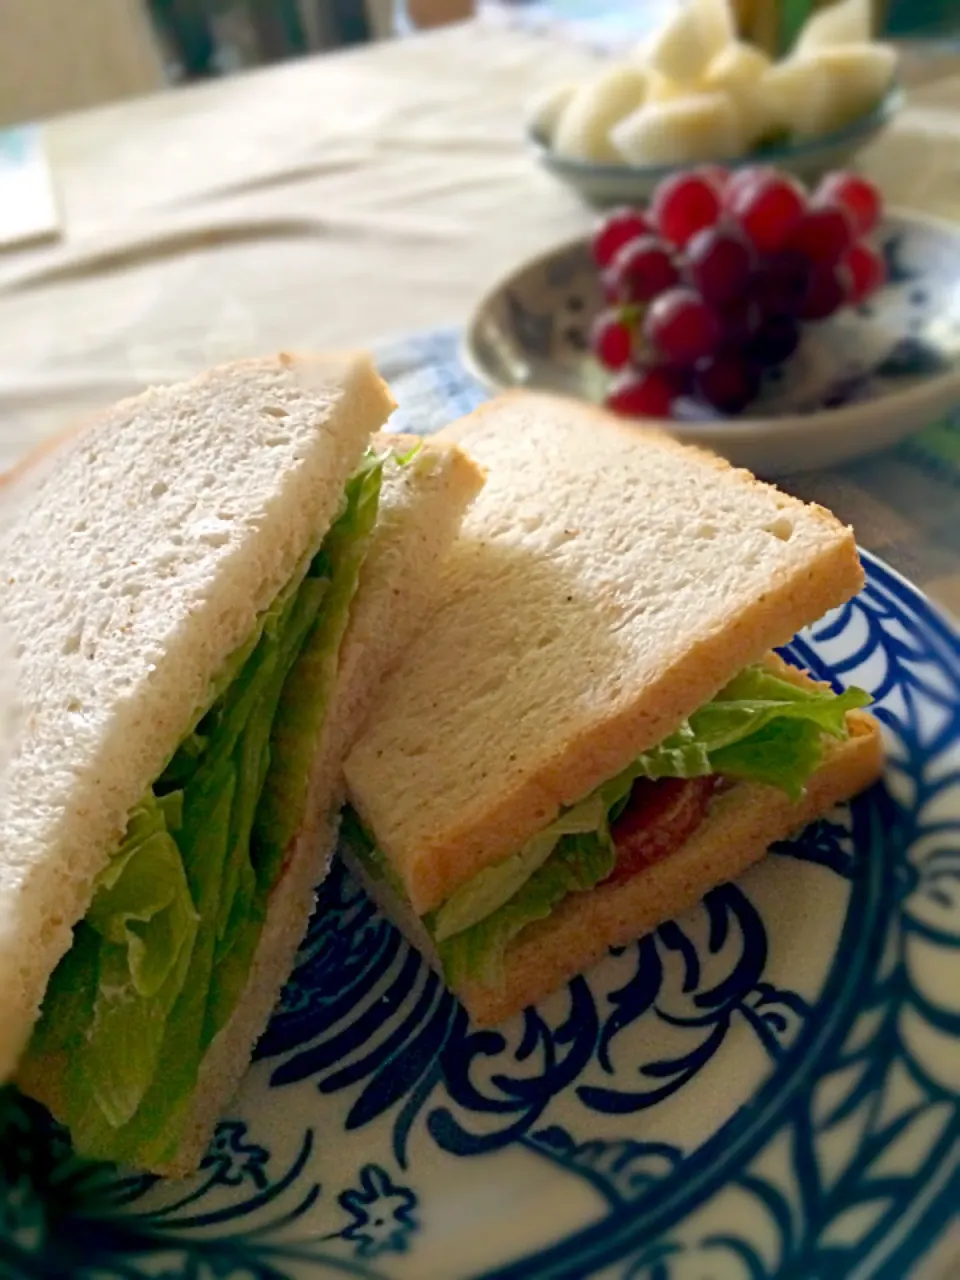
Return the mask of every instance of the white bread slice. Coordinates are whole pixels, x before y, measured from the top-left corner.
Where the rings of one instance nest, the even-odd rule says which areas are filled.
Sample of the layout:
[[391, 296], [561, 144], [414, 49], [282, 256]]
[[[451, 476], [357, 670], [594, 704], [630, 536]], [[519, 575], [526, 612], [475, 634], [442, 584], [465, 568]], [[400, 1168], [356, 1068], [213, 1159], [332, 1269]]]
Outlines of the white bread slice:
[[0, 809], [0, 1082], [12, 1073], [35, 1022], [49, 975], [71, 943], [71, 928], [88, 909], [95, 878], [118, 846], [130, 811], [160, 773], [210, 697], [212, 681], [307, 554], [315, 550], [338, 510], [344, 485], [370, 439], [393, 407], [388, 392], [365, 355], [318, 359], [284, 355], [216, 369], [186, 384], [154, 389], [111, 409], [12, 479], [30, 489], [0, 533], [0, 622], [14, 647], [23, 723], [4, 773]]
[[547, 919], [525, 929], [508, 949], [505, 959], [505, 982], [495, 990], [473, 982], [461, 986], [457, 994], [479, 1026], [494, 1025], [539, 1000], [603, 958], [609, 947], [626, 945], [698, 903], [714, 886], [733, 880], [765, 855], [771, 844], [788, 837], [875, 781], [883, 769], [883, 749], [878, 722], [860, 711], [848, 714], [849, 740], [828, 745], [822, 767], [809, 779], [803, 800], [793, 803], [783, 792], [760, 784], [740, 783], [716, 797], [704, 822], [682, 848], [624, 883], [569, 896]]
[[[336, 690], [324, 726], [322, 742], [314, 765], [305, 824], [289, 853], [286, 869], [273, 894], [248, 983], [232, 1017], [213, 1042], [202, 1064], [194, 1109], [176, 1160], [153, 1171], [175, 1177], [191, 1173], [202, 1159], [215, 1124], [236, 1091], [249, 1064], [253, 1046], [263, 1032], [291, 970], [315, 904], [315, 889], [326, 874], [334, 848], [343, 793], [342, 759], [372, 707], [383, 675], [397, 662], [413, 635], [427, 622], [439, 564], [456, 535], [465, 510], [483, 484], [482, 474], [461, 450], [445, 442], [427, 438], [407, 466], [385, 470], [379, 515], [341, 649]], [[416, 443], [414, 436], [378, 436], [375, 447], [402, 455]]]
[[517, 851], [559, 811], [610, 778], [712, 696], [741, 669], [856, 592], [864, 581], [852, 533], [827, 512], [785, 495], [706, 453], [685, 448], [660, 432], [636, 427], [581, 403], [521, 391], [496, 399], [441, 434], [460, 443], [489, 473], [446, 566], [431, 627], [411, 648], [378, 702], [378, 714], [345, 762], [350, 799], [399, 874], [417, 914], [432, 910], [481, 869]]
[[[373, 443], [379, 452], [388, 449], [401, 457], [416, 446], [418, 452], [401, 468], [386, 469], [375, 533], [366, 558], [341, 651], [335, 709], [345, 715], [351, 742], [337, 741], [335, 750], [338, 766], [363, 726], [384, 676], [397, 665], [412, 638], [429, 622], [435, 602], [437, 578], [442, 563], [451, 550], [469, 507], [483, 488], [485, 472], [461, 448], [440, 436], [379, 435]], [[338, 769], [339, 797], [344, 794], [342, 771]], [[334, 728], [339, 717], [331, 716]]]
[[[326, 873], [335, 843], [343, 791], [341, 760], [375, 700], [379, 682], [428, 615], [438, 564], [455, 537], [465, 510], [482, 485], [482, 473], [456, 445], [425, 439], [415, 457], [403, 467], [386, 467], [378, 517], [341, 649], [336, 687], [313, 768], [304, 825], [288, 851], [284, 873], [274, 890], [248, 982], [234, 1012], [209, 1049], [202, 1064], [192, 1113], [185, 1126], [181, 1145], [174, 1159], [149, 1171], [178, 1178], [194, 1171], [205, 1153], [210, 1135], [248, 1068], [254, 1044], [264, 1030], [293, 964], [314, 907], [316, 888]], [[17, 1082], [55, 1114], [61, 1113], [59, 1064], [32, 1062], [30, 1077]], [[403, 456], [417, 443], [415, 436], [381, 435], [372, 441], [378, 451]]]

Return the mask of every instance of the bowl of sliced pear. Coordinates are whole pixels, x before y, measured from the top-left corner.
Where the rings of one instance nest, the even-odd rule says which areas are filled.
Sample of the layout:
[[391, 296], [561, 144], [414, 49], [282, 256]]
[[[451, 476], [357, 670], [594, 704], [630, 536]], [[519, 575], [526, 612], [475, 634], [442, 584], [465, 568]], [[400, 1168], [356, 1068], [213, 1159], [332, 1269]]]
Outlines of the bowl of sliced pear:
[[554, 85], [529, 105], [528, 137], [537, 158], [548, 171], [594, 205], [643, 203], [670, 172], [711, 161], [730, 169], [762, 161], [811, 183], [828, 171], [850, 168], [857, 154], [885, 128], [902, 105], [895, 49], [871, 38], [873, 18], [871, 0], [841, 0], [812, 14], [785, 56], [775, 60], [759, 48], [740, 39], [728, 0], [688, 0], [637, 48], [622, 56], [604, 60], [583, 82]]

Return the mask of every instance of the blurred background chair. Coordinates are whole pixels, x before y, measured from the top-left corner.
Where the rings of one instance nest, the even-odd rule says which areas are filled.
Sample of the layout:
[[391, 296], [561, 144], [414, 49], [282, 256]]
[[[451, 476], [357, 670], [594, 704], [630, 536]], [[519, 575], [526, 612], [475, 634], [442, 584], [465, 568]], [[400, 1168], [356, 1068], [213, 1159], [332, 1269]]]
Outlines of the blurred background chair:
[[896, 37], [922, 37], [954, 40], [960, 37], [960, 3], [956, 0], [887, 0], [885, 25], [887, 34]]
[[[480, 6], [477, 0], [0, 0], [0, 126], [155, 90], [171, 80], [202, 78], [257, 64], [392, 36], [414, 28], [427, 28], [465, 19]], [[960, 0], [875, 0], [878, 26], [894, 36], [960, 38]], [[785, 0], [733, 0], [743, 30], [750, 38], [777, 43], [774, 29], [786, 13], [829, 0], [805, 0], [797, 6]], [[565, 12], [571, 7], [565, 0], [498, 0], [511, 7]], [[621, 0], [625, 11], [639, 12], [646, 0]]]
[[421, 29], [425, 29], [469, 18], [476, 9], [475, 0], [406, 0], [406, 15], [413, 26]]
[[[0, 0], [0, 127], [157, 90], [171, 81], [199, 79], [262, 63], [392, 36], [397, 30], [395, 18], [404, 8], [397, 0]], [[431, 26], [469, 16], [474, 0], [406, 0], [413, 24]]]
[[384, 14], [392, 12], [393, 0], [148, 0], [158, 28], [176, 66], [176, 74], [186, 79], [200, 78], [252, 64], [269, 63], [315, 51], [360, 43], [392, 33], [384, 23]]
[[0, 0], [0, 127], [113, 100], [154, 91], [166, 83], [163, 59], [146, 6], [141, 0]]
[[148, 0], [159, 32], [169, 53], [176, 61], [184, 78], [199, 78], [215, 74], [219, 69], [217, 57], [218, 43], [214, 23], [214, 14], [208, 5], [192, 0]]

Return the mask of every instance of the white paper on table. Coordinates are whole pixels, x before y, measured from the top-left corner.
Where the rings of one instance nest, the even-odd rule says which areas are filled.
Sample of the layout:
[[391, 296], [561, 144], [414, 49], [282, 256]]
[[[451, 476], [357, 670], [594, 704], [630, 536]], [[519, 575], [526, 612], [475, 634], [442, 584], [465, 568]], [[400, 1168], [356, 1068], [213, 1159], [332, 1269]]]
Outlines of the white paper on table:
[[53, 238], [60, 234], [61, 227], [50, 167], [41, 129], [35, 124], [0, 130], [0, 251]]

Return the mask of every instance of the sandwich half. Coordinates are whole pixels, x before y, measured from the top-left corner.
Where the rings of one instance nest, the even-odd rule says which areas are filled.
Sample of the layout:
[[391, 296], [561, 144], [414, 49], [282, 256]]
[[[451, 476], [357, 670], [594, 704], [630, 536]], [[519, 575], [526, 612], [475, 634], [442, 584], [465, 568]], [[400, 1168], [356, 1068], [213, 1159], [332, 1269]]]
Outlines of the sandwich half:
[[494, 1024], [544, 996], [605, 955], [696, 903], [709, 889], [738, 875], [770, 846], [875, 780], [883, 765], [878, 725], [860, 709], [870, 700], [856, 689], [837, 693], [783, 664], [771, 651], [860, 589], [863, 577], [852, 533], [827, 512], [789, 497], [715, 458], [581, 404], [520, 391], [495, 400], [444, 432], [487, 470], [487, 481], [444, 568], [430, 629], [408, 651], [378, 700], [377, 714], [348, 755], [345, 770], [352, 809], [345, 823], [344, 853], [372, 893], [438, 967], [478, 1024]]
[[453, 444], [374, 435], [393, 408], [388, 391], [365, 356], [323, 359], [283, 356], [219, 368], [189, 383], [150, 391], [113, 409], [10, 479], [14, 506], [0, 533], [0, 624], [16, 659], [17, 731], [3, 771], [0, 807], [0, 1081], [12, 1078], [68, 1126], [78, 1152], [166, 1174], [186, 1174], [201, 1160], [213, 1126], [238, 1084], [293, 961], [334, 843], [342, 789], [342, 758], [383, 677], [425, 617], [436, 570], [482, 480], [477, 467]]

